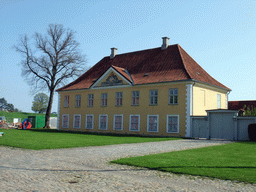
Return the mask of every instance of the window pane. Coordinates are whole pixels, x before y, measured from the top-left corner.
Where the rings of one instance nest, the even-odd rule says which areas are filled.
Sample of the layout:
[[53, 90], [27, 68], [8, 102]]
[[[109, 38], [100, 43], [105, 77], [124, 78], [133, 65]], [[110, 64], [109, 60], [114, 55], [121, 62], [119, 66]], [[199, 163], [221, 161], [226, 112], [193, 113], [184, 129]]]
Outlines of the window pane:
[[174, 94], [177, 95], [178, 93], [178, 89], [174, 89]]
[[177, 104], [178, 102], [178, 96], [174, 96], [174, 103]]

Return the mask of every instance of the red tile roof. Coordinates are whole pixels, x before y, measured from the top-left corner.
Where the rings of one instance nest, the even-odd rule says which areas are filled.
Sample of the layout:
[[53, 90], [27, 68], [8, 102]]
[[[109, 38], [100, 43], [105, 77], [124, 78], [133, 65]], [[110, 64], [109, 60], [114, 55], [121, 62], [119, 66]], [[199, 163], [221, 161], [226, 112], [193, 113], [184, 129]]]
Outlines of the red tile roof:
[[246, 104], [246, 107], [250, 107], [250, 109], [252, 105], [255, 109], [256, 107], [256, 100], [245, 100], [243, 101], [228, 101], [228, 109], [235, 110], [243, 109]]
[[[134, 85], [143, 84], [154, 83], [167, 82], [187, 80], [193, 80], [206, 83], [212, 85], [229, 90], [231, 90], [213, 78], [198, 64], [177, 44], [169, 46], [166, 50], [161, 50], [161, 48], [157, 48], [145, 50], [122, 54], [117, 55], [111, 60], [109, 56], [105, 57], [76, 80], [69, 84], [57, 90], [57, 91], [70, 90], [81, 89], [85, 89], [90, 88], [96, 80], [102, 76], [111, 66], [129, 80], [130, 79], [129, 75], [125, 71], [126, 68], [133, 79]], [[144, 75], [148, 72], [148, 76]]]

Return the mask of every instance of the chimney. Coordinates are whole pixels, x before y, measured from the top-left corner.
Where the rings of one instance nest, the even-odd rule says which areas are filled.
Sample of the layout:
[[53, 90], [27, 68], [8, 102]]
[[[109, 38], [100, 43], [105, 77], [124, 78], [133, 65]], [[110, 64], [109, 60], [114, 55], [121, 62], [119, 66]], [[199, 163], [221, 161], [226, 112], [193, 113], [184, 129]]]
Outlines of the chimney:
[[171, 38], [166, 37], [162, 37], [163, 41], [163, 43], [161, 47], [161, 50], [167, 49], [169, 45], [169, 39]]
[[111, 52], [110, 59], [113, 59], [117, 53], [117, 48], [111, 48]]

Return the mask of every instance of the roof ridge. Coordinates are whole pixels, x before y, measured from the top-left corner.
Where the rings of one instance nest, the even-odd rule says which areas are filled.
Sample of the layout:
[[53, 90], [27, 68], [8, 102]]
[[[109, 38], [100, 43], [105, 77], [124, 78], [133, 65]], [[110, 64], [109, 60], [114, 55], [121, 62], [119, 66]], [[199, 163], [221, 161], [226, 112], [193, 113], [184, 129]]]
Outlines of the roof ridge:
[[184, 67], [186, 72], [190, 78], [191, 79], [192, 79], [191, 75], [187, 69], [186, 65], [185, 64], [183, 56], [180, 50], [181, 47], [178, 43], [177, 45], [178, 49], [180, 57], [181, 57], [182, 63]]

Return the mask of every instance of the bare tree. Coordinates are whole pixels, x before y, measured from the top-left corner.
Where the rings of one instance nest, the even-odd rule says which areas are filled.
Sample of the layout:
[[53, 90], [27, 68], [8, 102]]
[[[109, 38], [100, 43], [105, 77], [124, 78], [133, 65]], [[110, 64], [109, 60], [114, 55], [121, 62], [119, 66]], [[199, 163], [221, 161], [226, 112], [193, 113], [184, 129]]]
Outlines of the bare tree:
[[69, 80], [79, 76], [85, 72], [85, 63], [86, 65], [85, 57], [78, 49], [79, 43], [74, 40], [74, 32], [69, 29], [64, 29], [62, 25], [58, 24], [50, 24], [47, 31], [47, 34], [43, 36], [37, 32], [33, 38], [35, 42], [34, 46], [30, 46], [28, 37], [25, 35], [21, 37], [18, 45], [13, 47], [20, 53], [24, 56], [24, 60], [22, 62], [22, 75], [25, 79], [29, 85], [33, 85], [34, 90], [38, 90], [47, 89], [49, 92], [49, 100], [46, 112], [45, 121], [45, 128], [49, 128], [49, 122], [52, 106], [53, 101], [53, 97], [55, 89], [59, 87]]

